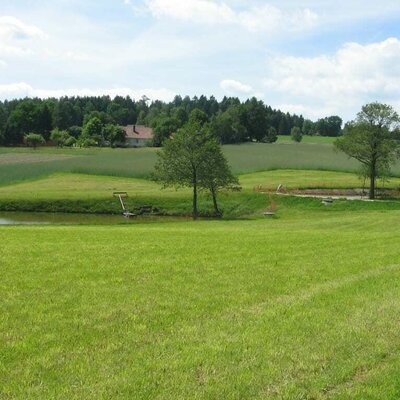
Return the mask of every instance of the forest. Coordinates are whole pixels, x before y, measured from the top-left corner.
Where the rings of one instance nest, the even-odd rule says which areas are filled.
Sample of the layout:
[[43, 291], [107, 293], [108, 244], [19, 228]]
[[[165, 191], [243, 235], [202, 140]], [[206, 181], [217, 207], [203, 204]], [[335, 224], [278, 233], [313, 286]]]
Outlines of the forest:
[[152, 127], [154, 132], [153, 146], [160, 146], [164, 140], [188, 122], [191, 114], [205, 123], [222, 144], [239, 143], [250, 141], [267, 142], [274, 142], [278, 135], [290, 135], [294, 127], [304, 135], [338, 136], [341, 134], [342, 120], [339, 116], [331, 116], [314, 121], [305, 118], [301, 115], [291, 114], [276, 110], [255, 98], [244, 101], [234, 97], [224, 97], [220, 102], [214, 97], [199, 96], [194, 98], [177, 96], [170, 102], [152, 101], [144, 95], [140, 100], [118, 96], [112, 99], [108, 96], [98, 97], [68, 97], [43, 99], [35, 98], [0, 101], [0, 146], [16, 146], [25, 144], [27, 135], [40, 135], [46, 142], [51, 138], [58, 143], [64, 138], [63, 142], [70, 145], [101, 145], [112, 142], [113, 134], [117, 141], [121, 134], [116, 128], [130, 124], [146, 125]]

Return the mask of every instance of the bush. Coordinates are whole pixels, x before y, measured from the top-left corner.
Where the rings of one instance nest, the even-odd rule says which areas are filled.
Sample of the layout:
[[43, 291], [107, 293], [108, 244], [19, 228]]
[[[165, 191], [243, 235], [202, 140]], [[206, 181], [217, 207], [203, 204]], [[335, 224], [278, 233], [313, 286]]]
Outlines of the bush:
[[70, 136], [65, 140], [64, 145], [65, 146], [70, 147], [74, 146], [77, 142], [77, 139], [76, 141], [75, 137]]
[[270, 127], [267, 132], [267, 135], [262, 138], [261, 142], [266, 143], [273, 143], [277, 141], [278, 137], [276, 129], [274, 127]]
[[35, 150], [37, 146], [38, 146], [46, 143], [44, 138], [42, 135], [33, 133], [30, 133], [25, 136], [25, 141], [27, 145], [33, 147]]
[[300, 128], [296, 127], [293, 127], [291, 131], [291, 137], [293, 141], [297, 142], [301, 142], [303, 137], [302, 133]]
[[58, 147], [63, 147], [65, 143], [68, 139], [70, 136], [67, 131], [60, 130], [56, 128], [57, 129], [52, 130], [51, 132], [50, 139], [56, 143]]
[[76, 144], [79, 147], [96, 147], [98, 144], [96, 140], [92, 138], [84, 136], [82, 137], [80, 137]]

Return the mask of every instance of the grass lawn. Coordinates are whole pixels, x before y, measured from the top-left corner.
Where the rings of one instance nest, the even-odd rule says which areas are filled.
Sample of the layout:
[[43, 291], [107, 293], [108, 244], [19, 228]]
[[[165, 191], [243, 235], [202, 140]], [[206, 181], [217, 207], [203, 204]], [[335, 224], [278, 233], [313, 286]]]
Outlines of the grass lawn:
[[400, 313], [400, 230], [400, 211], [372, 210], [345, 212], [326, 212], [310, 208], [281, 218], [243, 221], [207, 221], [125, 226], [60, 226], [0, 227], [1, 280], [0, 289], [0, 398], [11, 399], [359, 399], [398, 399], [400, 395], [400, 342], [398, 328]]

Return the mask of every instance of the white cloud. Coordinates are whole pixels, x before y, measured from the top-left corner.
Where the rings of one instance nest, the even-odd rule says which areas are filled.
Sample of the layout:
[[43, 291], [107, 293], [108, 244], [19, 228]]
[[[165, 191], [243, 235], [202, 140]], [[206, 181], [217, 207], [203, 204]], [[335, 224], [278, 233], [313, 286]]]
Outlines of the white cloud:
[[160, 18], [165, 16], [186, 21], [194, 21], [206, 23], [234, 22], [236, 16], [233, 10], [224, 3], [215, 3], [214, 1], [206, 0], [187, 0], [183, 1], [179, 0], [146, 0], [146, 5], [153, 16]]
[[[318, 119], [322, 117], [338, 114], [336, 107], [325, 106], [320, 104], [314, 105], [295, 104], [285, 103], [279, 104], [274, 104], [274, 108], [281, 110], [281, 111], [286, 112], [293, 114], [301, 115], [305, 116], [314, 120]], [[342, 116], [342, 114], [339, 115]]]
[[220, 86], [222, 89], [230, 94], [236, 95], [239, 94], [247, 94], [249, 95], [255, 92], [251, 86], [250, 86], [235, 80], [231, 80], [227, 79], [220, 82]]
[[266, 32], [303, 31], [313, 28], [318, 23], [318, 16], [308, 9], [304, 9], [285, 12], [279, 8], [272, 5], [255, 6], [242, 11], [236, 11], [224, 2], [219, 2], [212, 0], [146, 0], [146, 5], [150, 13], [157, 18], [167, 17], [183, 21], [195, 23], [218, 24], [230, 24], [242, 27], [252, 32]]
[[364, 102], [377, 100], [390, 102], [399, 99], [400, 75], [400, 41], [396, 38], [390, 38], [381, 42], [365, 45], [354, 43], [345, 44], [332, 56], [324, 55], [312, 58], [285, 56], [274, 57], [268, 62], [269, 76], [264, 82], [266, 88], [278, 92], [284, 97], [288, 97], [292, 108], [296, 105], [293, 99], [297, 99], [299, 104], [312, 115], [312, 109], [319, 113], [323, 110], [352, 117]]
[[33, 54], [32, 43], [36, 40], [42, 40], [46, 38], [46, 36], [42, 30], [33, 25], [27, 24], [17, 18], [10, 16], [0, 16], [0, 54], [6, 57], [18, 57]]
[[269, 5], [265, 5], [263, 6], [255, 7], [247, 11], [239, 13], [237, 17], [240, 24], [249, 30], [253, 32], [263, 31], [267, 32], [292, 31], [294, 32], [310, 30], [316, 26], [318, 22], [318, 16], [309, 9], [300, 10], [292, 12], [284, 12], [279, 8]]
[[27, 40], [37, 38], [44, 39], [46, 36], [43, 31], [37, 27], [33, 25], [27, 24], [20, 20], [14, 17], [10, 16], [0, 16], [0, 38], [2, 41], [19, 40]]
[[37, 89], [24, 82], [20, 82], [18, 83], [0, 85], [0, 99], [8, 99], [30, 97], [48, 98], [52, 97], [59, 98], [63, 96], [97, 96], [108, 95], [112, 98], [119, 95], [122, 96], [129, 96], [135, 99], [139, 99], [144, 95], [153, 100], [157, 99], [165, 101], [171, 101], [176, 93], [168, 89], [164, 88], [157, 89], [153, 88], [141, 89], [123, 87], [107, 89], [91, 89], [87, 88], [77, 89]]

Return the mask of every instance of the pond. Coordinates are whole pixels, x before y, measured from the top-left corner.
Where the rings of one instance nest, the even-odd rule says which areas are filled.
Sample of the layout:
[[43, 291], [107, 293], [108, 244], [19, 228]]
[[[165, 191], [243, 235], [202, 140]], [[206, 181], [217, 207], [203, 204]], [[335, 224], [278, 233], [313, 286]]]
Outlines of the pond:
[[180, 221], [190, 220], [190, 217], [181, 217], [153, 216], [149, 215], [130, 218], [126, 218], [121, 215], [93, 214], [43, 213], [25, 212], [0, 212], [0, 226], [9, 225], [57, 225], [68, 224], [77, 225], [81, 224], [88, 225], [105, 225], [145, 223], [157, 222]]

